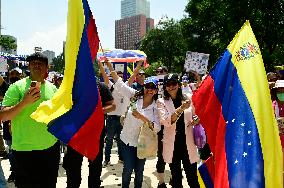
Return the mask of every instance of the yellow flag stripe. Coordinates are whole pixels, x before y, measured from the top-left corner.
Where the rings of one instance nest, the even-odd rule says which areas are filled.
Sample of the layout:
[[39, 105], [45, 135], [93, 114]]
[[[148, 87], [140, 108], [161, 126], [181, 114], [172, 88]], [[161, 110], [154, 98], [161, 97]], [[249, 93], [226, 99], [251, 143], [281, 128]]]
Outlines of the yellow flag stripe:
[[197, 170], [198, 181], [200, 185], [200, 188], [206, 188], [206, 187], [201, 176], [199, 171]]
[[60, 87], [51, 100], [46, 101], [42, 103], [38, 108], [31, 116], [31, 117], [40, 122], [48, 123], [52, 120], [60, 116], [72, 108], [72, 91], [75, 72], [76, 66], [76, 62], [82, 35], [84, 27], [85, 19], [83, 8], [82, 0], [69, 0], [68, 3], [67, 33], [65, 53], [65, 64], [64, 77], [62, 83]]
[[247, 21], [235, 37], [228, 47], [228, 49], [232, 55], [232, 61], [237, 70], [238, 76], [252, 110], [257, 126], [264, 159], [264, 167], [265, 187], [272, 188], [281, 187], [283, 184], [283, 162], [282, 149], [280, 141], [278, 129], [273, 111], [267, 79], [259, 46], [248, 21]]
[[133, 72], [127, 65], [127, 70], [129, 74], [130, 72], [130, 75], [134, 73]]

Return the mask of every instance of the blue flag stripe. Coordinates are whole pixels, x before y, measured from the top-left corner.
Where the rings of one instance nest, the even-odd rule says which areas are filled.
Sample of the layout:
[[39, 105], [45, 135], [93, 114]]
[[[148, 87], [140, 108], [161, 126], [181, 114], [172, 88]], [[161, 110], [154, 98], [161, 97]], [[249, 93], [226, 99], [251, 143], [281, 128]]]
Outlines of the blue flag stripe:
[[248, 186], [258, 188], [264, 187], [265, 183], [263, 165], [264, 164], [261, 146], [257, 126], [251, 109], [241, 84], [235, 67], [231, 61], [231, 53], [227, 50], [219, 60], [210, 73], [211, 76], [214, 80], [214, 90], [222, 106], [222, 110], [226, 123], [226, 136], [225, 140], [229, 181], [229, 183], [231, 188], [238, 187], [246, 187]]

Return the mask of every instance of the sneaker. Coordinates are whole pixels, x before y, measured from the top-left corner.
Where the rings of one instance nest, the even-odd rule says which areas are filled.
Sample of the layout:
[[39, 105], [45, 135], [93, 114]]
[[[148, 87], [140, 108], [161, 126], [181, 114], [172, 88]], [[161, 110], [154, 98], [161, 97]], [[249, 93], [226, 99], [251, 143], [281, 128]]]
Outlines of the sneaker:
[[103, 167], [107, 167], [110, 163], [111, 162], [107, 160], [103, 162]]
[[158, 184], [157, 188], [167, 188], [166, 184], [164, 183], [160, 184]]

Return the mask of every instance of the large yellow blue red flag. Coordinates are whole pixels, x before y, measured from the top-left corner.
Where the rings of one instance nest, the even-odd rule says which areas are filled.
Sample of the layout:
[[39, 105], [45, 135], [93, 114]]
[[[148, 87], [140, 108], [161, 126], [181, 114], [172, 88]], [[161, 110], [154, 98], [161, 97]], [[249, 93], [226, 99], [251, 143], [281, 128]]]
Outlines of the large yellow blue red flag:
[[104, 125], [104, 118], [100, 94], [98, 90], [93, 64], [99, 47], [99, 40], [96, 26], [87, 0], [68, 0], [68, 7], [67, 30], [67, 36], [65, 52], [65, 65], [64, 78], [62, 84], [57, 92], [52, 99], [41, 104], [37, 110], [32, 115], [33, 118], [40, 122], [44, 122], [48, 124], [48, 130], [59, 139], [73, 148], [83, 155], [87, 157], [91, 160], [94, 160], [99, 150], [99, 142], [102, 129]]
[[193, 96], [193, 103], [196, 109], [196, 112], [207, 133], [207, 139], [213, 154], [215, 162], [214, 177], [214, 187], [221, 188], [262, 188], [260, 187], [274, 188], [283, 186], [283, 161], [282, 150], [277, 126], [272, 107], [268, 84], [261, 54], [258, 44], [248, 21], [247, 21], [236, 35], [200, 87]]

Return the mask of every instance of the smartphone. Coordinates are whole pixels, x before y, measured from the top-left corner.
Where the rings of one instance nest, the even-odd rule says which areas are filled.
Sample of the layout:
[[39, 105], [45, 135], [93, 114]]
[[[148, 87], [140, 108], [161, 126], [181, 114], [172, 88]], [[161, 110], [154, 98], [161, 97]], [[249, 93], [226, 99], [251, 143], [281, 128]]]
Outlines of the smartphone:
[[36, 81], [32, 81], [30, 86], [30, 90], [32, 88], [38, 88], [39, 91], [40, 89], [40, 85], [41, 83]]

